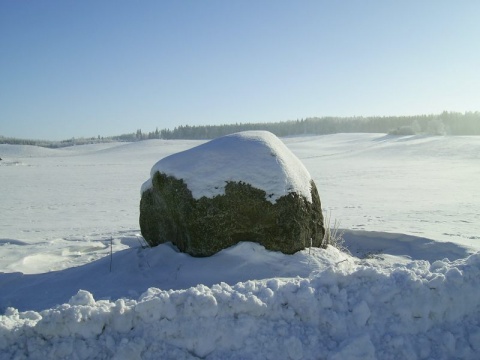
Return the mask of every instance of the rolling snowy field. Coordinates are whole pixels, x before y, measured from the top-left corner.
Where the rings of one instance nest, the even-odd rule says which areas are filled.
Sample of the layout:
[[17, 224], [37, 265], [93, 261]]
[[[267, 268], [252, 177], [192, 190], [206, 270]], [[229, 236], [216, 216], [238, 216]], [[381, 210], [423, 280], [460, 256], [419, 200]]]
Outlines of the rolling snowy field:
[[191, 258], [168, 244], [146, 249], [138, 226], [140, 187], [149, 177], [151, 167], [162, 157], [196, 146], [202, 141], [151, 141], [89, 145], [54, 150], [28, 146], [0, 145], [0, 323], [0, 359], [111, 359], [423, 359], [479, 359], [480, 349], [480, 137], [392, 137], [380, 134], [339, 134], [286, 138], [282, 140], [302, 160], [317, 185], [324, 210], [340, 222], [349, 254], [333, 248], [305, 250], [290, 256], [268, 251], [255, 243], [241, 243], [209, 258]]

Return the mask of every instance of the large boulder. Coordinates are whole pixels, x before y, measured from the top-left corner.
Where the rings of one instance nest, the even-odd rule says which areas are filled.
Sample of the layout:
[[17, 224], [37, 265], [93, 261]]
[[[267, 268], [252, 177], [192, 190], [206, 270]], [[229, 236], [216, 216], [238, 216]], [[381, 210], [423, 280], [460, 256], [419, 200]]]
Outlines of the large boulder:
[[324, 229], [320, 198], [316, 187], [309, 173], [300, 161], [275, 135], [265, 131], [247, 131], [218, 138], [191, 149], [163, 158], [152, 167], [150, 179], [143, 184], [140, 206], [140, 226], [143, 237], [152, 246], [171, 241], [182, 251], [194, 256], [210, 256], [241, 241], [253, 241], [261, 244], [267, 249], [291, 254], [310, 246], [319, 247], [323, 245]]

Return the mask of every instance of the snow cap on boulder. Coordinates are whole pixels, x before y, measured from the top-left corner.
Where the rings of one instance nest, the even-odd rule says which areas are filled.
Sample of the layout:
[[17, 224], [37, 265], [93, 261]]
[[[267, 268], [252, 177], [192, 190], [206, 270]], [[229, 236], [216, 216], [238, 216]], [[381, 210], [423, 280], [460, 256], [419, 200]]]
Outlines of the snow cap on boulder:
[[152, 187], [152, 177], [158, 172], [183, 180], [196, 200], [204, 196], [210, 198], [219, 195], [224, 194], [226, 182], [230, 181], [247, 183], [266, 192], [268, 200], [273, 203], [279, 198], [291, 192], [298, 193], [311, 202], [311, 177], [308, 171], [298, 158], [290, 151], [284, 143], [273, 134], [267, 131], [246, 131], [217, 138], [204, 144], [182, 152], [171, 155], [158, 161], [151, 170], [151, 178], [142, 185], [142, 193]]

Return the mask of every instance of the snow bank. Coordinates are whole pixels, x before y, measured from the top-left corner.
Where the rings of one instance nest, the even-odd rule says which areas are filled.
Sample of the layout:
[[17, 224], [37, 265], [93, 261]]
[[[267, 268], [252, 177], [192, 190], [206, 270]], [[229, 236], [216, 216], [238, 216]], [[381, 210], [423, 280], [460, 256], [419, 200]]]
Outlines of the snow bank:
[[310, 183], [311, 177], [308, 171], [300, 161], [286, 146], [283, 142], [270, 132], [264, 131], [246, 131], [214, 139], [209, 142], [188, 150], [163, 158], [154, 165], [151, 171], [151, 178], [142, 185], [142, 193], [152, 186], [152, 178], [157, 171], [183, 180], [191, 191], [194, 198], [198, 199], [204, 196], [209, 198], [223, 194], [226, 181], [244, 182], [273, 195], [268, 198], [273, 203], [280, 197], [292, 192], [296, 192], [302, 195], [311, 202]]
[[[170, 242], [151, 248], [141, 248], [136, 239], [113, 240], [113, 248], [120, 246], [114, 243], [129, 243], [132, 247], [114, 253], [112, 257], [108, 256], [107, 248], [103, 251], [104, 257], [76, 267], [68, 263], [69, 254], [62, 251], [64, 260], [69, 266], [60, 270], [34, 274], [10, 273], [0, 273], [0, 314], [4, 313], [7, 307], [14, 307], [22, 311], [29, 310], [40, 311], [66, 302], [80, 289], [89, 291], [95, 298], [113, 300], [124, 297], [137, 298], [150, 287], [178, 290], [185, 289], [201, 284], [208, 286], [223, 282], [232, 285], [241, 282], [279, 277], [308, 277], [311, 273], [345, 260], [346, 255], [332, 248], [327, 251], [317, 248], [300, 251], [288, 256], [280, 252], [268, 251], [261, 245], [251, 242], [241, 242], [210, 257], [196, 258], [180, 252]], [[39, 263], [39, 268], [48, 260], [53, 262], [55, 257], [39, 254], [31, 260]]]
[[83, 359], [94, 358], [145, 359], [170, 358], [243, 359], [247, 358], [284, 359], [320, 358], [325, 359], [477, 359], [480, 347], [480, 252], [463, 259], [452, 262], [445, 260], [432, 262], [416, 261], [390, 268], [378, 267], [350, 258], [317, 272], [306, 278], [276, 278], [260, 281], [241, 282], [233, 286], [222, 283], [209, 287], [202, 285], [183, 290], [163, 290], [151, 288], [136, 300], [121, 299], [114, 302], [102, 300], [96, 301], [89, 292], [81, 290], [66, 304], [40, 312], [31, 311], [21, 312], [10, 307], [4, 316], [0, 316], [0, 358], [28, 358], [35, 359], [56, 358]]

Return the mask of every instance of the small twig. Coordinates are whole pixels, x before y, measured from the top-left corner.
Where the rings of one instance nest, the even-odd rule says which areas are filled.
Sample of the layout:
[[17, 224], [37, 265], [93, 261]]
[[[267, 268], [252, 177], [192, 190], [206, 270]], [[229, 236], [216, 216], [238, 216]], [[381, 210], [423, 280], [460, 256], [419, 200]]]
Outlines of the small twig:
[[113, 237], [111, 237], [110, 240], [110, 272], [112, 272], [113, 255]]

